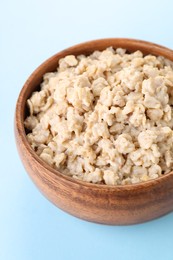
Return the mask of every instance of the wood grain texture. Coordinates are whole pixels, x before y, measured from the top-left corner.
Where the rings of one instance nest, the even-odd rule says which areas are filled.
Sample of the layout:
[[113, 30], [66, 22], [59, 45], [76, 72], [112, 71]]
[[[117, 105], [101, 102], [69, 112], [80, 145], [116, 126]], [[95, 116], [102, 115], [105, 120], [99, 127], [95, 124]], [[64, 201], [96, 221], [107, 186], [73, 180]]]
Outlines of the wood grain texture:
[[141, 50], [145, 54], [161, 55], [173, 61], [173, 51], [161, 46], [143, 41], [129, 39], [111, 38], [92, 41], [80, 44], [69, 48], [58, 53], [49, 59], [36, 69], [26, 82], [23, 87], [19, 96], [16, 107], [15, 122], [15, 130], [16, 142], [21, 159], [26, 170], [33, 181], [40, 190], [50, 201], [63, 210], [79, 218], [98, 223], [114, 225], [124, 225], [144, 222], [161, 216], [173, 210], [173, 172], [154, 180], [143, 183], [123, 186], [110, 186], [87, 183], [65, 176], [42, 161], [31, 148], [26, 138], [24, 126], [24, 119], [26, 115], [26, 101], [34, 90], [38, 89], [40, 83], [41, 83], [43, 75], [47, 72], [55, 71], [58, 65], [59, 59], [67, 55], [72, 54], [76, 55], [81, 54], [89, 54], [95, 50], [102, 50], [109, 46], [126, 48], [130, 52], [137, 50]]

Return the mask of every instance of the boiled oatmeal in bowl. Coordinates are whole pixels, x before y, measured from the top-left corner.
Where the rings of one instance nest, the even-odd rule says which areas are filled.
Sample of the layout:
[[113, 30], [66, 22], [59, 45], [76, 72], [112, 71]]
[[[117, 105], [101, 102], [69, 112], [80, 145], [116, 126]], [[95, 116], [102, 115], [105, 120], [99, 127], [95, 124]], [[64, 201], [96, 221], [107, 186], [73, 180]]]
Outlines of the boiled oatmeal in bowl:
[[110, 47], [102, 51], [95, 51], [89, 55], [69, 55], [59, 60], [59, 65], [56, 72], [46, 73], [43, 78], [39, 91], [33, 92], [31, 96], [27, 101], [30, 115], [25, 120], [24, 124], [27, 131], [27, 138], [34, 151], [48, 164], [66, 175], [88, 182], [112, 185], [121, 185], [138, 183], [157, 178], [170, 172], [173, 168], [173, 62], [161, 56], [145, 55], [139, 50], [129, 54], [125, 49]]

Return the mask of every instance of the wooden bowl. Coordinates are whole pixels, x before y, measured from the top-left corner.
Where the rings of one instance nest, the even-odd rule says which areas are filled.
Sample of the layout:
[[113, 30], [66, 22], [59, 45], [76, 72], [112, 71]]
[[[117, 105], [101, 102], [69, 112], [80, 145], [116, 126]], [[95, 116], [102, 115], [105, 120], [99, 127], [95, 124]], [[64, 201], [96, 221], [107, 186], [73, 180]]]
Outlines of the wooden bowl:
[[27, 112], [26, 105], [26, 101], [30, 96], [32, 92], [39, 88], [43, 75], [47, 72], [55, 71], [58, 65], [58, 60], [63, 57], [70, 54], [78, 55], [81, 54], [89, 54], [96, 50], [102, 50], [110, 46], [115, 48], [120, 47], [125, 48], [130, 52], [137, 50], [141, 50], [145, 54], [161, 55], [173, 61], [173, 51], [164, 47], [148, 42], [130, 39], [111, 38], [92, 41], [76, 45], [60, 52], [47, 60], [34, 71], [24, 85], [19, 96], [16, 107], [15, 122], [15, 133], [18, 150], [22, 161], [29, 175], [39, 189], [50, 201], [63, 210], [79, 218], [90, 221], [99, 223], [115, 225], [124, 225], [144, 222], [161, 216], [173, 210], [173, 172], [153, 180], [137, 184], [121, 186], [108, 186], [83, 182], [64, 175], [51, 167], [39, 158], [33, 150], [27, 140], [24, 125], [24, 120]]

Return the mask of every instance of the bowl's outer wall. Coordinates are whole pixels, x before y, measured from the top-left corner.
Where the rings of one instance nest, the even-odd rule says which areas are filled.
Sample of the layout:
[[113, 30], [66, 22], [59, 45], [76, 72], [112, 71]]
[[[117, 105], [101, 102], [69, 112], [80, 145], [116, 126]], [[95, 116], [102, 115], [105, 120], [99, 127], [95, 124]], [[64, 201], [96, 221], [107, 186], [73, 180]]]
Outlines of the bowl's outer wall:
[[161, 216], [173, 210], [173, 172], [155, 180], [140, 184], [114, 187], [109, 187], [105, 185], [96, 185], [81, 182], [65, 176], [52, 169], [36, 155], [27, 141], [23, 123], [26, 109], [26, 101], [33, 91], [37, 89], [42, 80], [43, 75], [47, 72], [56, 71], [59, 59], [67, 55], [72, 54], [76, 55], [81, 54], [89, 54], [96, 50], [101, 50], [111, 46], [115, 48], [120, 47], [128, 49], [131, 52], [136, 50], [140, 50], [145, 54], [161, 55], [173, 61], [173, 51], [159, 45], [137, 40], [112, 38], [93, 41], [77, 45], [60, 52], [49, 59], [36, 69], [26, 82], [19, 96], [16, 107], [15, 124], [15, 130], [16, 142], [19, 153], [26, 170], [34, 182], [44, 195], [57, 206], [67, 212], [79, 218], [98, 223], [117, 225], [124, 225], [144, 222]]

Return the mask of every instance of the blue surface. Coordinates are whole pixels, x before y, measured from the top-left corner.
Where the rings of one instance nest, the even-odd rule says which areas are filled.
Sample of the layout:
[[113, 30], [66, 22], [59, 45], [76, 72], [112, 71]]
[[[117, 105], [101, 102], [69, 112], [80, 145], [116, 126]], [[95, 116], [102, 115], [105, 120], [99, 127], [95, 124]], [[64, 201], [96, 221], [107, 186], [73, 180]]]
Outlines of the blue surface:
[[152, 41], [173, 48], [173, 35], [171, 31], [173, 26], [173, 2], [167, 0], [163, 1], [113, 1], [109, 0], [103, 1], [93, 0], [85, 1], [75, 0], [71, 1], [39, 0], [24, 1], [20, 0], [1, 0], [0, 5], [0, 99], [0, 207], [0, 260], [33, 260], [56, 259], [60, 260], [73, 259], [77, 260], [100, 259], [116, 259], [120, 260], [129, 259], [133, 260], [158, 259], [173, 260], [172, 244], [173, 238], [173, 213], [157, 220], [139, 225], [122, 227], [98, 225], [79, 220], [59, 210], [45, 199], [39, 192], [30, 180], [22, 166], [16, 150], [13, 131], [13, 119], [16, 99], [23, 84], [31, 72], [41, 63], [51, 55], [71, 45], [88, 40], [107, 37], [126, 37], [137, 38]]

